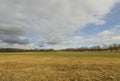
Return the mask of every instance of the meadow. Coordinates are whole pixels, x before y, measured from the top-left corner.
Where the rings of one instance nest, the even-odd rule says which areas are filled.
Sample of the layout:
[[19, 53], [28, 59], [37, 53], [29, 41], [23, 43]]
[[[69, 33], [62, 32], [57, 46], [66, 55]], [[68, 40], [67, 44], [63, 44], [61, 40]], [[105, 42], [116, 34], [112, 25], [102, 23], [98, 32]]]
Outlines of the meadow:
[[0, 81], [120, 81], [120, 52], [97, 52], [63, 52], [60, 51], [56, 52], [3, 52], [0, 53]]

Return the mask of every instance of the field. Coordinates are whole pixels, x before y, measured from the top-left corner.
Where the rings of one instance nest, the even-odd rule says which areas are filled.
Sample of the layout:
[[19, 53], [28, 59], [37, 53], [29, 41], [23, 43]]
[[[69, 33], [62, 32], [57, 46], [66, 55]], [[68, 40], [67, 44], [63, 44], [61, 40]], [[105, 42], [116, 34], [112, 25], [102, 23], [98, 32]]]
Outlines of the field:
[[120, 53], [116, 53], [114, 51], [113, 53], [107, 52], [13, 52], [8, 53], [6, 52], [4, 53], [0, 53], [0, 81], [120, 81]]

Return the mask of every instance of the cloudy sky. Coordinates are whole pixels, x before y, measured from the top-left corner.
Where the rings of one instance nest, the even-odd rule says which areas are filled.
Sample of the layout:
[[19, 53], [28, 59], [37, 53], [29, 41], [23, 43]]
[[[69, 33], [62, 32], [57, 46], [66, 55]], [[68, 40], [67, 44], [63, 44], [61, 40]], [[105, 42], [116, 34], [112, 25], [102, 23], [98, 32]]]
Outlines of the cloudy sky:
[[91, 46], [96, 45], [100, 45], [116, 43], [120, 43], [120, 0], [0, 0], [0, 47], [4, 47], [29, 48], [52, 48], [57, 49], [71, 47]]

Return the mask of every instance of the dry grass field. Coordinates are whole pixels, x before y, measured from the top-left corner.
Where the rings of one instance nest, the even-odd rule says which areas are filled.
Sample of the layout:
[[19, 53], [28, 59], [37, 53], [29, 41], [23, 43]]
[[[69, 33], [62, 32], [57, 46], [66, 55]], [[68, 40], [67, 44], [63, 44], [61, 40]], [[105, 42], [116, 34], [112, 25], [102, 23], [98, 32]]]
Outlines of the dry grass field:
[[101, 52], [28, 52], [14, 53], [10, 52], [12, 53], [0, 53], [0, 81], [120, 81], [120, 53]]

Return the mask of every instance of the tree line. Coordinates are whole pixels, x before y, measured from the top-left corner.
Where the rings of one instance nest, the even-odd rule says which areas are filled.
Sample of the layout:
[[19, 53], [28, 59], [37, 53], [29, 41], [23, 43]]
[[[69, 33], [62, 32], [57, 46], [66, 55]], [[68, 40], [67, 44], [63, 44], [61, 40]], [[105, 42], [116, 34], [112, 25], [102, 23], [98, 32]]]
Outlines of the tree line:
[[24, 49], [12, 48], [0, 48], [0, 52], [47, 52], [54, 51], [54, 49]]
[[108, 45], [100, 46], [98, 45], [90, 47], [86, 47], [74, 48], [69, 48], [57, 50], [51, 49], [25, 49], [11, 48], [0, 48], [0, 52], [45, 52], [58, 51], [91, 51], [95, 52], [100, 51], [105, 51], [118, 52], [120, 51], [120, 44], [111, 44], [113, 45]]
[[98, 45], [90, 47], [84, 47], [76, 48], [72, 48], [62, 49], [62, 51], [96, 51], [94, 52], [101, 51], [109, 51], [114, 52], [112, 51], [117, 52], [119, 52], [120, 50], [120, 44], [111, 44], [113, 45], [108, 45], [100, 46]]

